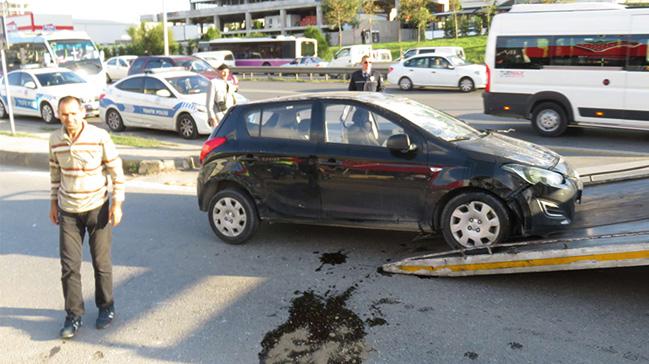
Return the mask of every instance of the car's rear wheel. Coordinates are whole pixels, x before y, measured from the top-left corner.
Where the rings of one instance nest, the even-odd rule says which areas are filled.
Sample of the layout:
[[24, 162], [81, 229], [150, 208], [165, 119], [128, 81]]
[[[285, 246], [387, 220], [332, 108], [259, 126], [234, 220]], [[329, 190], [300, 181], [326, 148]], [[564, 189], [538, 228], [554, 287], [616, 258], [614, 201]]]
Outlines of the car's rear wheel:
[[406, 77], [402, 77], [398, 82], [398, 84], [401, 90], [408, 91], [413, 89], [413, 84], [410, 78]]
[[0, 101], [0, 119], [4, 119], [8, 117], [8, 113], [5, 107], [4, 102]]
[[122, 118], [118, 111], [114, 109], [111, 109], [107, 111], [106, 116], [106, 122], [109, 129], [116, 132], [120, 132], [125, 130], [125, 126], [124, 126]]
[[536, 132], [542, 136], [551, 137], [555, 137], [564, 133], [568, 126], [568, 122], [566, 114], [563, 108], [558, 104], [551, 102], [545, 102], [538, 105], [533, 109], [532, 116], [532, 124]]
[[216, 235], [223, 241], [229, 244], [242, 244], [252, 236], [258, 228], [259, 220], [254, 203], [245, 193], [237, 189], [228, 188], [220, 191], [211, 199], [208, 212], [209, 221], [212, 228]]
[[45, 102], [41, 105], [41, 116], [44, 121], [49, 124], [56, 122], [57, 120], [55, 116], [54, 111], [52, 107], [49, 103]]
[[508, 211], [504, 204], [497, 198], [485, 192], [468, 192], [452, 198], [443, 209], [441, 220], [443, 237], [452, 248], [467, 249], [489, 247], [498, 244], [508, 237], [510, 229], [510, 220]]
[[458, 86], [459, 86], [460, 91], [465, 92], [470, 92], [474, 90], [475, 86], [474, 81], [470, 78], [466, 77], [461, 79]]
[[197, 127], [195, 122], [193, 118], [188, 113], [182, 113], [178, 118], [177, 126], [178, 132], [180, 136], [186, 139], [193, 139], [197, 138], [198, 134]]

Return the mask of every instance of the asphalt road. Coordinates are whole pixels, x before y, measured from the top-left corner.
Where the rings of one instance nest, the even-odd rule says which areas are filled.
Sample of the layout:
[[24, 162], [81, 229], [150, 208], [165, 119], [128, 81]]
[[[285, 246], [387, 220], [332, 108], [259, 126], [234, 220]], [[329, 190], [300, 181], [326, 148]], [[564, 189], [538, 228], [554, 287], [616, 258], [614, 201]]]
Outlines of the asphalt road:
[[[85, 325], [74, 340], [65, 342], [57, 338], [63, 317], [56, 227], [48, 222], [48, 173], [16, 168], [0, 167], [0, 362], [147, 362], [272, 363], [305, 362], [304, 357], [315, 358], [309, 362], [428, 363], [605, 363], [649, 362], [649, 267], [463, 278], [431, 279], [377, 273], [377, 268], [385, 262], [445, 248], [439, 239], [413, 241], [414, 234], [292, 225], [264, 225], [253, 240], [242, 246], [229, 246], [215, 239], [204, 213], [199, 211], [191, 189], [152, 184], [149, 180], [129, 180], [124, 223], [114, 231], [113, 251], [117, 320], [107, 331], [95, 331], [92, 273], [87, 250], [82, 272], [86, 305]], [[647, 190], [646, 180], [587, 188], [585, 196], [587, 209], [597, 211], [597, 199], [608, 200], [607, 209], [617, 208], [609, 200], [624, 198], [625, 192]], [[617, 215], [633, 216], [647, 207], [647, 193], [637, 193], [635, 203], [624, 205]]]
[[[578, 167], [590, 166], [604, 163], [608, 164], [639, 160], [649, 158], [649, 132], [605, 129], [570, 129], [565, 136], [557, 138], [544, 138], [535, 134], [528, 120], [495, 117], [482, 114], [482, 90], [466, 94], [453, 90], [429, 89], [404, 92], [393, 86], [388, 86], [386, 92], [406, 96], [449, 113], [462, 119], [479, 129], [516, 129], [509, 135], [546, 146], [567, 157], [573, 166]], [[341, 82], [310, 82], [244, 81], [241, 84], [240, 92], [251, 100], [258, 100], [276, 97], [293, 95], [305, 92], [321, 92], [346, 90], [346, 84]], [[198, 154], [204, 139], [186, 141], [172, 132], [129, 128], [125, 134], [158, 139], [170, 143], [179, 144]], [[45, 125], [40, 118], [17, 116], [16, 127], [19, 132], [40, 133], [49, 132], [54, 126]], [[107, 128], [99, 118], [90, 118], [91, 123]], [[8, 120], [1, 120], [0, 130], [9, 130]]]

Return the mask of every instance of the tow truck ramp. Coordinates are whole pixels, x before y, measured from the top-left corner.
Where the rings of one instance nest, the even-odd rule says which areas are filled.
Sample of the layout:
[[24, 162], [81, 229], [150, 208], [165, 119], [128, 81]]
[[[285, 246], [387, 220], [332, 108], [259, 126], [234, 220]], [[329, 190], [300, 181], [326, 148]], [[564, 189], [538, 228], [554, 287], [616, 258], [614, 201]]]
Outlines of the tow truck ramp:
[[[400, 261], [383, 265], [383, 270], [387, 272], [425, 276], [447, 277], [535, 272], [642, 266], [649, 266], [649, 230], [631, 231], [593, 235], [585, 235], [533, 241], [526, 241], [501, 245], [488, 249], [459, 250], [443, 252], [405, 259]], [[632, 227], [642, 226], [649, 229], [649, 219], [646, 223], [636, 224]], [[624, 230], [624, 226], [617, 225], [613, 230]]]

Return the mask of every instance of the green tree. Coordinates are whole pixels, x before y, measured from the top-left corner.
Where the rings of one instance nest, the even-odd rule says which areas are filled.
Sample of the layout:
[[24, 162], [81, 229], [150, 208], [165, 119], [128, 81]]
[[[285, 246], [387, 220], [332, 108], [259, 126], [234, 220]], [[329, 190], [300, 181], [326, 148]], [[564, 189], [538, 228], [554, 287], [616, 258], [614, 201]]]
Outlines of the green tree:
[[203, 41], [207, 41], [215, 39], [221, 38], [221, 34], [219, 30], [213, 27], [211, 27], [207, 29], [207, 31], [203, 34], [202, 34], [200, 39]]
[[322, 3], [322, 7], [324, 12], [324, 16], [327, 23], [336, 26], [338, 30], [338, 46], [342, 47], [342, 27], [344, 24], [353, 22], [357, 16], [361, 1], [362, 0], [324, 0]]
[[452, 13], [453, 18], [454, 30], [454, 36], [457, 40], [458, 37], [459, 31], [458, 29], [459, 25], [458, 17], [458, 13], [462, 8], [461, 4], [461, 0], [449, 0], [449, 8]]
[[[133, 26], [128, 28], [127, 32], [131, 39], [131, 43], [129, 53], [136, 55], [159, 55], [164, 53], [163, 24], [158, 24], [152, 27], [147, 27], [146, 23], [142, 22], [139, 26]], [[177, 53], [179, 49], [179, 45], [173, 38], [171, 30], [168, 31], [169, 47], [170, 54]]]
[[479, 35], [483, 34], [482, 33], [483, 25], [484, 22], [482, 17], [478, 15], [477, 15], [473, 17], [473, 22], [472, 20], [473, 26], [478, 34]]
[[319, 28], [312, 26], [310, 26], [305, 29], [304, 34], [305, 37], [315, 39], [317, 43], [318, 52], [318, 56], [325, 59], [328, 58], [329, 52], [329, 46], [328, 42], [326, 38]]
[[366, 14], [368, 18], [369, 27], [370, 33], [371, 35], [373, 17], [376, 12], [376, 0], [362, 0], [362, 7], [364, 14]]
[[486, 17], [486, 23], [487, 33], [489, 29], [492, 21], [492, 20], [495, 15], [497, 11], [497, 6], [496, 1], [498, 0], [493, 0], [489, 6], [487, 6], [484, 10]]
[[458, 18], [460, 33], [461, 36], [467, 36], [470, 30], [471, 22], [469, 17], [465, 15], [460, 15]]
[[429, 0], [402, 0], [400, 3], [400, 11], [401, 19], [407, 23], [414, 25], [417, 29], [417, 42], [421, 42], [421, 36], [427, 25], [434, 20], [434, 16], [430, 12], [428, 8]]

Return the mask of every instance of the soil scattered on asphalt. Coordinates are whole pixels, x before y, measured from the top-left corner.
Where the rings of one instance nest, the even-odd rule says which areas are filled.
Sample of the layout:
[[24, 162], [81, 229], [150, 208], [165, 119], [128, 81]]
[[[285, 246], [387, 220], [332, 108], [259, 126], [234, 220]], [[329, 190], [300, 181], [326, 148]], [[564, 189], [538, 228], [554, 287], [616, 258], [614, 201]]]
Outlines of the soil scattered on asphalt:
[[56, 346], [51, 349], [49, 354], [49, 358], [51, 358], [55, 355], [61, 351], [61, 347], [60, 346]]
[[260, 363], [362, 363], [366, 358], [368, 350], [364, 340], [366, 334], [363, 321], [353, 312], [346, 307], [347, 302], [355, 288], [351, 287], [341, 294], [332, 296], [321, 296], [309, 291], [305, 292], [292, 300], [287, 322], [281, 325], [276, 329], [266, 334], [261, 344], [263, 349], [259, 354]]
[[334, 253], [324, 253], [320, 256], [320, 260], [321, 264], [315, 271], [320, 271], [325, 264], [334, 265], [342, 264], [346, 262], [347, 259], [347, 255], [343, 254], [342, 250]]
[[463, 356], [472, 360], [476, 360], [477, 359], [479, 355], [477, 353], [473, 352], [466, 352]]
[[373, 317], [375, 318], [367, 319], [366, 321], [370, 327], [381, 326], [388, 324], [386, 323], [388, 322], [384, 319], [380, 317]]
[[510, 342], [509, 345], [511, 349], [518, 350], [523, 348], [523, 345], [517, 342]]

